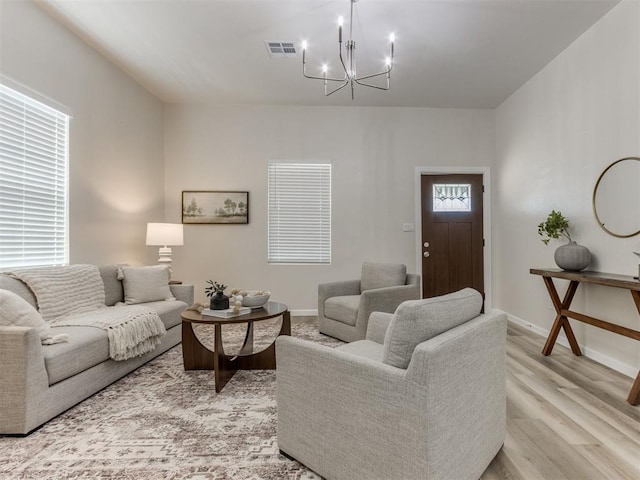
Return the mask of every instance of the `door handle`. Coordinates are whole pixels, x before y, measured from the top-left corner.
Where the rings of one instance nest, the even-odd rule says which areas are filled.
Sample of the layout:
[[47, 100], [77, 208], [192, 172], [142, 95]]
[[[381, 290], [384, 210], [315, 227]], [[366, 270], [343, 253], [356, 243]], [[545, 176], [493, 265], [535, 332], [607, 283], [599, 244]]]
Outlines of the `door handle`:
[[430, 256], [429, 252], [427, 251], [426, 250], [423, 254], [424, 257], [427, 258]]

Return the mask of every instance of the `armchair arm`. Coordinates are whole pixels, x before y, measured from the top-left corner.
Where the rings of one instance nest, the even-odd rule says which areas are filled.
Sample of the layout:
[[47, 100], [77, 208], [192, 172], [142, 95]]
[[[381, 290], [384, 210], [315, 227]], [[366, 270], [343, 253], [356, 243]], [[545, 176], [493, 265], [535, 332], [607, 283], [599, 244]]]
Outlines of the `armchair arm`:
[[188, 285], [176, 284], [174, 285], [169, 285], [171, 292], [177, 300], [183, 301], [190, 306], [194, 303], [194, 285]]
[[360, 280], [345, 280], [347, 281], [332, 282], [320, 284], [318, 286], [318, 296], [326, 299], [331, 297], [349, 295], [360, 295]]
[[[424, 386], [427, 391], [429, 410], [429, 430], [434, 433], [427, 438], [430, 456], [426, 478], [479, 478], [488, 464], [504, 443], [506, 432], [506, 314], [493, 312], [476, 318], [418, 345], [413, 354], [407, 373], [408, 380]], [[477, 438], [483, 438], [479, 444]]]
[[[367, 478], [371, 479], [418, 478], [424, 466], [417, 451], [418, 437], [423, 429], [419, 405], [426, 411], [426, 404], [422, 403], [424, 389], [406, 381], [404, 370], [345, 352], [291, 337], [281, 336], [276, 339], [277, 366], [278, 444], [280, 449], [316, 471], [333, 473], [332, 478]], [[407, 476], [407, 468], [413, 473]]]
[[369, 318], [366, 334], [366, 339], [383, 345], [386, 332], [394, 314], [381, 312], [372, 312]]
[[348, 280], [346, 281], [332, 282], [320, 284], [318, 286], [318, 316], [322, 319], [324, 316], [324, 304], [327, 299], [335, 296], [352, 295], [360, 295], [360, 280]]
[[415, 285], [404, 285], [400, 286], [388, 287], [376, 289], [366, 290], [361, 293], [359, 312], [365, 313], [367, 317], [373, 312], [379, 312], [394, 313], [399, 304], [407, 300], [414, 300], [419, 298], [418, 294], [418, 290]]

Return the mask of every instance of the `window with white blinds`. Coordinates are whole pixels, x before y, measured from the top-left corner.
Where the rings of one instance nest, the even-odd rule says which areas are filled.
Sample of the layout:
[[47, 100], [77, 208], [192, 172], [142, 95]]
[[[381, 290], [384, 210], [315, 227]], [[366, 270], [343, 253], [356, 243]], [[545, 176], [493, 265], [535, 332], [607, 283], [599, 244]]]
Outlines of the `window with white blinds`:
[[68, 134], [69, 117], [64, 114], [12, 89], [0, 84], [0, 270], [23, 266], [59, 265], [68, 263], [67, 234], [67, 182]]
[[268, 259], [269, 263], [306, 264], [331, 264], [331, 164], [307, 164], [270, 162], [268, 168]]

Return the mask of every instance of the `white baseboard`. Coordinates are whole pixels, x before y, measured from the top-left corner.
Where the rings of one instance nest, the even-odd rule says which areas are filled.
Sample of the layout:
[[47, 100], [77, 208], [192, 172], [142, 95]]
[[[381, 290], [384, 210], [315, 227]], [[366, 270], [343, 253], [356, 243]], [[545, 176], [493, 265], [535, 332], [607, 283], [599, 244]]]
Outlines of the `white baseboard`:
[[[595, 361], [632, 378], [635, 378], [638, 372], [638, 369], [603, 354], [599, 352], [579, 344], [580, 348], [585, 356]], [[511, 314], [507, 313], [508, 320], [530, 330], [540, 336], [547, 338], [550, 331], [535, 325]], [[562, 331], [555, 342], [570, 349], [568, 340]]]
[[317, 308], [316, 310], [310, 309], [307, 310], [303, 309], [297, 309], [295, 310], [291, 310], [290, 313], [292, 317], [305, 316], [317, 316]]

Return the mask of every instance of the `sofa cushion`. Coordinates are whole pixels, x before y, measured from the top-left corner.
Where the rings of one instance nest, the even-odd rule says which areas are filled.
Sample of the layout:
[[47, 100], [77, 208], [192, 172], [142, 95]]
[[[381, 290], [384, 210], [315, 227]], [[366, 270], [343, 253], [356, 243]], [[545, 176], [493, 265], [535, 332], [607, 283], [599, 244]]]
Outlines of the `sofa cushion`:
[[181, 313], [189, 306], [185, 303], [177, 300], [166, 300], [168, 301], [149, 302], [141, 305], [153, 309], [160, 317], [166, 329], [168, 330], [172, 327], [181, 324]]
[[122, 282], [118, 278], [118, 266], [114, 265], [108, 265], [106, 266], [99, 266], [99, 271], [104, 283], [105, 295], [105, 304], [108, 306], [113, 306], [120, 302], [124, 302], [124, 295]]
[[129, 304], [136, 304], [174, 299], [169, 287], [170, 274], [168, 265], [158, 265], [156, 266], [134, 267], [122, 266], [120, 269], [122, 273], [122, 277], [124, 292], [124, 303]]
[[43, 355], [50, 385], [54, 384], [101, 363], [109, 359], [109, 350], [108, 335], [106, 331], [100, 328], [84, 326], [63, 326], [50, 328], [57, 334], [66, 334], [70, 337], [68, 342], [51, 345], [42, 346]]
[[58, 343], [66, 340], [65, 336], [57, 335], [55, 337], [49, 325], [44, 320], [35, 308], [19, 295], [9, 290], [0, 289], [0, 326], [18, 326], [32, 328], [38, 330], [41, 343], [46, 344]]
[[360, 295], [347, 295], [345, 296], [341, 296], [331, 297], [326, 300], [324, 304], [324, 311], [325, 317], [353, 326], [356, 322], [360, 300]]
[[359, 340], [339, 346], [335, 349], [369, 359], [378, 362], [382, 362], [383, 358], [383, 345], [374, 341], [366, 340]]
[[399, 264], [376, 263], [370, 262], [364, 262], [362, 266], [361, 281], [361, 291], [373, 289], [397, 286], [405, 285], [406, 279], [406, 266]]
[[447, 295], [421, 300], [404, 301], [397, 309], [385, 336], [383, 362], [390, 365], [405, 369], [408, 367], [414, 350], [417, 345], [478, 316], [481, 310], [483, 301], [481, 294], [472, 288], [467, 288]]

